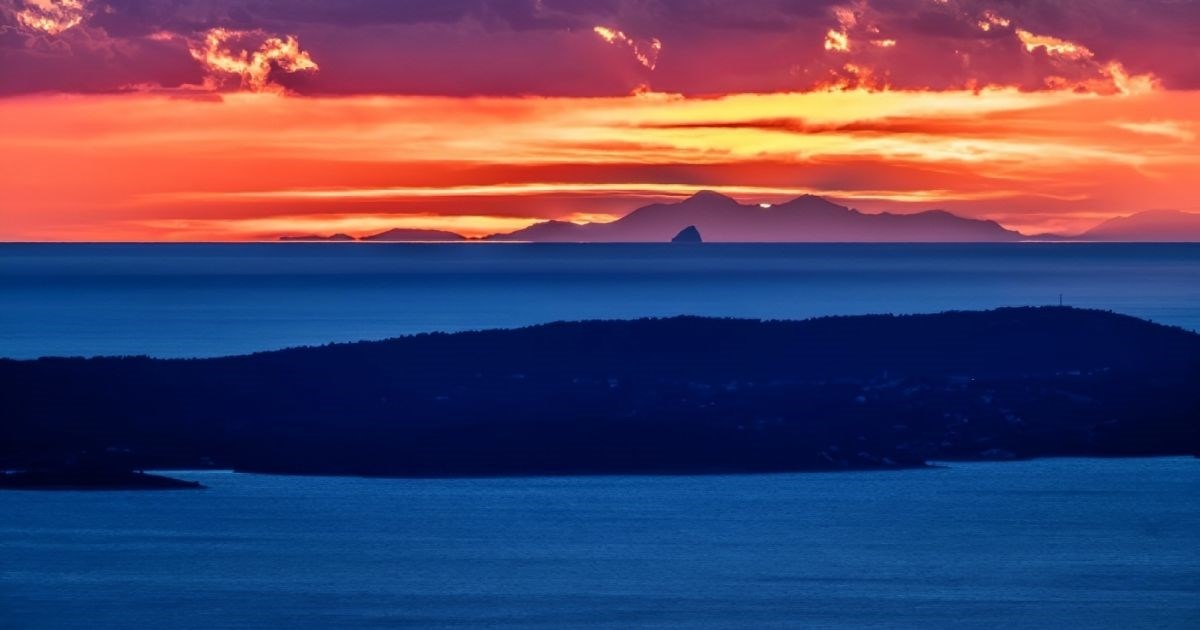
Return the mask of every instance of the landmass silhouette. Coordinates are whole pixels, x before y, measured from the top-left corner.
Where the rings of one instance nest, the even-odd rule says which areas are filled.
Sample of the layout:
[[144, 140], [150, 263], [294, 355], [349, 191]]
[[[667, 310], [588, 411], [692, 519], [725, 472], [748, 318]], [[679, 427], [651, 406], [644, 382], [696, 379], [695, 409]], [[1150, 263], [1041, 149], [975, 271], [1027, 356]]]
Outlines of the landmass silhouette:
[[[1082, 234], [1071, 236], [1051, 234], [1026, 235], [1006, 228], [993, 221], [964, 218], [940, 209], [906, 214], [879, 213], [870, 215], [810, 194], [776, 205], [742, 204], [727, 196], [711, 191], [701, 191], [677, 203], [647, 205], [611, 222], [575, 223], [556, 220], [540, 222], [514, 232], [493, 234], [479, 239], [469, 239], [454, 232], [435, 230], [394, 229], [356, 239], [364, 241], [420, 242], [447, 242], [468, 240], [542, 242], [670, 242], [687, 228], [695, 228], [707, 242], [771, 243], [800, 242], [1014, 242], [1027, 240], [1136, 241], [1188, 242], [1200, 240], [1200, 214], [1170, 211], [1150, 211], [1108, 221]], [[287, 241], [356, 240], [343, 233], [325, 237], [314, 235], [280, 237]]]
[[424, 335], [203, 360], [161, 360], [142, 357], [0, 360], [0, 467], [15, 469], [51, 465], [88, 453], [125, 452], [134, 469], [213, 466], [283, 473], [413, 476], [747, 472], [915, 467], [946, 459], [1001, 459], [1067, 455], [1092, 456], [1195, 454], [1200, 441], [1200, 335], [1108, 312], [1046, 306], [928, 315], [831, 317], [800, 321], [766, 321], [685, 317], [623, 321], [564, 322], [518, 329]]
[[1200, 213], [1194, 213], [1166, 210], [1153, 210], [1108, 220], [1078, 236], [1076, 240], [1131, 242], [1188, 242], [1200, 240]]

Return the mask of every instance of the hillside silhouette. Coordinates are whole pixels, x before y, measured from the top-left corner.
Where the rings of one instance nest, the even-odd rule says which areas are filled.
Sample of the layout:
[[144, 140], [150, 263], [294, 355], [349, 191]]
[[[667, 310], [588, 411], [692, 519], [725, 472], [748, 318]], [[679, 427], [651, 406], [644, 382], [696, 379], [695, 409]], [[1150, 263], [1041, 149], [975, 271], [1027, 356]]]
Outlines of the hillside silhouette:
[[912, 316], [862, 316], [793, 321], [681, 318], [558, 323], [513, 330], [436, 334], [200, 360], [158, 360], [145, 357], [0, 361], [0, 465], [17, 468], [104, 451], [128, 452], [137, 466], [195, 466], [205, 462], [247, 470], [299, 473], [419, 476], [525, 474], [806, 470], [916, 466], [937, 458], [998, 459], [1052, 455], [1180, 454], [1197, 452], [1200, 413], [1200, 335], [1106, 312], [1054, 307]]

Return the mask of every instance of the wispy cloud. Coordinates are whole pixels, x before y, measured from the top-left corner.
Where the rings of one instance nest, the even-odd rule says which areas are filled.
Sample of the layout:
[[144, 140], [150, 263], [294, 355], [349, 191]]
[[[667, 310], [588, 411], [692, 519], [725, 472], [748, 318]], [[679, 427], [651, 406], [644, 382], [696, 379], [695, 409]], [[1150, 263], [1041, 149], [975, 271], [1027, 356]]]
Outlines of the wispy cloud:
[[[526, 182], [528, 183], [449, 186], [407, 186], [372, 188], [345, 188], [266, 190], [222, 192], [184, 192], [153, 195], [142, 198], [144, 202], [198, 202], [230, 200], [249, 201], [334, 201], [416, 199], [425, 198], [520, 197], [552, 194], [559, 195], [603, 195], [685, 197], [694, 193], [701, 185], [694, 183], [648, 182], [635, 183], [578, 182]], [[865, 199], [910, 202], [934, 202], [952, 200], [998, 199], [1018, 194], [1011, 190], [956, 191], [947, 189], [925, 190], [887, 190], [705, 184], [704, 189], [750, 198], [787, 198], [808, 194], [814, 194], [845, 199]]]
[[1136, 133], [1164, 137], [1184, 142], [1193, 142], [1196, 138], [1196, 133], [1192, 130], [1193, 124], [1186, 123], [1179, 121], [1150, 121], [1146, 122], [1117, 122], [1112, 124], [1118, 128]]

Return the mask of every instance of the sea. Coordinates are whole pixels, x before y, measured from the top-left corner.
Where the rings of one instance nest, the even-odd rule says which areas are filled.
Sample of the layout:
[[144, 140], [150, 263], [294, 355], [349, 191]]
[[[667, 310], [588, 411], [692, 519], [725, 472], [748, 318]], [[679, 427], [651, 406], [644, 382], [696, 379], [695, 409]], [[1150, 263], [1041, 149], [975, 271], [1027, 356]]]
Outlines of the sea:
[[[984, 629], [1001, 628], [1200, 629], [1200, 458], [1052, 459], [998, 463], [950, 463], [924, 470], [756, 475], [546, 477], [421, 480], [257, 475], [220, 471], [172, 471], [167, 474], [204, 483], [206, 490], [146, 492], [0, 492], [0, 630], [69, 629], [649, 628]], [[427, 332], [522, 326], [557, 320], [692, 315], [786, 319], [866, 313], [916, 313], [1026, 305], [1066, 305], [1109, 310], [1200, 331], [1200, 245], [1055, 244], [939, 245], [645, 245], [258, 243], [250, 244], [0, 244], [0, 357], [131, 355], [206, 357]]]
[[308, 345], [386, 338], [421, 332], [515, 327], [560, 320], [691, 315], [784, 319], [871, 313], [915, 313], [1028, 305], [1066, 305], [1110, 310], [1200, 331], [1200, 245], [1042, 243], [939, 245], [917, 244], [699, 244], [515, 244], [251, 243], [247, 244], [0, 244], [0, 357], [147, 355], [159, 357], [209, 357]]
[[637, 476], [420, 480], [277, 476], [211, 471], [170, 473], [205, 483], [209, 489], [153, 492], [0, 492], [0, 627], [7, 629], [314, 629], [453, 628], [892, 629], [1196, 629], [1200, 622], [1200, 459], [1151, 459], [1053, 459], [998, 463], [951, 463], [939, 468], [906, 471], [710, 476]]

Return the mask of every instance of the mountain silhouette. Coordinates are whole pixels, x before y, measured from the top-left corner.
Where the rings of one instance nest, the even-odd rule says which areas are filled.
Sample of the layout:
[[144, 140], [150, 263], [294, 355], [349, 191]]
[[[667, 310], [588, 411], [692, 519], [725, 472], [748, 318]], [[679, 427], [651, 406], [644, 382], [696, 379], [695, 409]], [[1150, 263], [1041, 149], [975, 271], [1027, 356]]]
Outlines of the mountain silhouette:
[[1108, 220], [1078, 236], [1079, 240], [1103, 241], [1146, 242], [1200, 242], [1200, 214], [1169, 210], [1153, 210]]
[[[677, 203], [658, 203], [641, 207], [614, 221], [582, 224], [559, 220], [543, 221], [513, 232], [489, 235], [482, 240], [528, 242], [658, 242], [673, 242], [691, 227], [708, 242], [774, 243], [799, 242], [907, 242], [911, 243], [1053, 241], [1068, 240], [1130, 242], [1200, 242], [1200, 213], [1165, 210], [1148, 211], [1108, 220], [1077, 236], [1065, 236], [1054, 234], [1025, 235], [992, 221], [961, 217], [943, 210], [930, 210], [909, 214], [865, 213], [810, 194], [776, 205], [743, 204], [725, 195], [705, 189]], [[371, 242], [453, 242], [473, 240], [451, 231], [397, 228], [356, 239]], [[346, 234], [282, 236], [280, 241], [356, 241]]]
[[709, 242], [1009, 242], [1022, 240], [1024, 236], [991, 221], [962, 218], [939, 209], [910, 214], [866, 214], [813, 195], [805, 195], [785, 203], [771, 206], [744, 205], [729, 197], [712, 191], [702, 191], [678, 203], [654, 204], [637, 209], [620, 219], [607, 223], [576, 224], [562, 221], [547, 221], [507, 234], [491, 235], [487, 240], [550, 242], [668, 242], [683, 229], [693, 225]]
[[467, 240], [463, 236], [453, 232], [440, 230], [394, 228], [380, 233], [362, 237], [361, 241], [382, 242], [442, 242]]
[[278, 240], [288, 242], [348, 242], [356, 240], [354, 237], [343, 233], [337, 233], [328, 236], [314, 235], [280, 236]]

